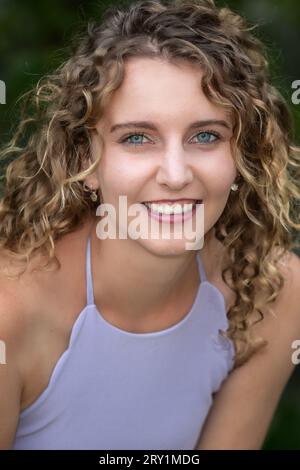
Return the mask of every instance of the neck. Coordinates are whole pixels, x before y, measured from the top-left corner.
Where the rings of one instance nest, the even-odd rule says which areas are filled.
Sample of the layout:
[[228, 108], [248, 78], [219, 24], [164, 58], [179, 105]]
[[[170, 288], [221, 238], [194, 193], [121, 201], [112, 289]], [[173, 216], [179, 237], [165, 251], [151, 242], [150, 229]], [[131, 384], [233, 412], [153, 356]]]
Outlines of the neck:
[[200, 281], [195, 251], [189, 251], [177, 256], [170, 256], [153, 254], [134, 240], [128, 239], [112, 239], [98, 240], [94, 226], [91, 232], [92, 264], [93, 280], [95, 303], [107, 319], [112, 323], [117, 324], [124, 329], [151, 330], [162, 329], [182, 316], [186, 314], [191, 307], [197, 293]]

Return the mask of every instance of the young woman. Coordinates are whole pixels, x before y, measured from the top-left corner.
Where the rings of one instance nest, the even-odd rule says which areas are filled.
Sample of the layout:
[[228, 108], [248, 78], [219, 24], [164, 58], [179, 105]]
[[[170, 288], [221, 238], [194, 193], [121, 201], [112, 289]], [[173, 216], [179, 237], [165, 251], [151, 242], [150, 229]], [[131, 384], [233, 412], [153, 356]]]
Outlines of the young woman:
[[[6, 348], [6, 361], [0, 365], [0, 448], [22, 449], [260, 449], [282, 391], [293, 369], [292, 342], [300, 337], [300, 313], [298, 294], [300, 283], [300, 261], [292, 249], [295, 245], [292, 230], [299, 231], [299, 149], [290, 142], [291, 119], [286, 103], [269, 81], [267, 63], [261, 42], [253, 36], [242, 17], [207, 0], [186, 1], [146, 1], [108, 9], [101, 22], [89, 23], [87, 34], [80, 39], [69, 60], [54, 73], [44, 78], [30, 96], [36, 113], [22, 120], [16, 135], [2, 151], [2, 157], [15, 156], [7, 168], [0, 213], [1, 270], [0, 337]], [[119, 196], [125, 196], [128, 208], [135, 204], [140, 210], [142, 223], [156, 220], [161, 231], [168, 226], [173, 234], [189, 217], [196, 221], [195, 203], [204, 208], [203, 247], [194, 251], [186, 249], [187, 237], [175, 238], [134, 237], [128, 228], [134, 213], [122, 209]], [[107, 219], [124, 235], [103, 237], [103, 207], [113, 207], [116, 213]], [[24, 138], [28, 122], [36, 126]], [[152, 235], [147, 227], [142, 235]]]

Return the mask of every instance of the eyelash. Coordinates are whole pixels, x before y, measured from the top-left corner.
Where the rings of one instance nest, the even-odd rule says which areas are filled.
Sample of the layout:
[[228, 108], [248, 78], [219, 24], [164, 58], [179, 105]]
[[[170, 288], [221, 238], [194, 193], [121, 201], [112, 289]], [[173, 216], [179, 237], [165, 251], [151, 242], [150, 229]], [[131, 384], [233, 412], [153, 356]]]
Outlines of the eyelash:
[[[136, 146], [142, 146], [145, 144], [125, 142], [130, 137], [134, 136], [138, 136], [147, 137], [144, 133], [132, 133], [127, 135], [120, 140], [120, 143], [124, 143], [126, 145], [138, 147]], [[216, 139], [210, 142], [204, 143], [204, 144], [199, 143], [199, 145], [207, 145], [212, 144], [218, 141], [219, 140], [221, 140], [221, 136], [218, 132], [210, 130], [206, 130], [208, 131], [201, 131], [194, 135], [193, 138], [202, 133], [214, 135], [212, 136], [216, 137]]]

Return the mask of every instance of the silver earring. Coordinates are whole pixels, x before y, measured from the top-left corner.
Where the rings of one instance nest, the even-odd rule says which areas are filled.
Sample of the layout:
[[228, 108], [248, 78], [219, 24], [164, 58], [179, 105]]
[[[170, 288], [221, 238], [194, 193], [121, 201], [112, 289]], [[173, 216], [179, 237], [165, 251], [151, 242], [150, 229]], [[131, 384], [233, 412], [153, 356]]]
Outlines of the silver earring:
[[231, 186], [231, 190], [234, 191], [238, 190], [238, 184], [237, 183], [233, 183]]
[[91, 194], [90, 197], [93, 202], [97, 201], [98, 197], [96, 190], [91, 190]]
[[90, 198], [93, 202], [97, 201], [98, 197], [97, 191], [87, 186], [85, 182], [83, 184], [83, 190], [90, 193]]

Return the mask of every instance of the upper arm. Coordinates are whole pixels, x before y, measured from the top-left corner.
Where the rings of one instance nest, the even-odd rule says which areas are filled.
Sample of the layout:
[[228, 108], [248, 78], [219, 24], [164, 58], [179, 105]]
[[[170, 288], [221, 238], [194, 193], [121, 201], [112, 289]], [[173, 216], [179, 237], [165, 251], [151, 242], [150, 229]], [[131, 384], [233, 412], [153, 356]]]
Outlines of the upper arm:
[[216, 396], [214, 402], [204, 426], [196, 449], [260, 449], [263, 443], [279, 399], [284, 388], [294, 368], [292, 360], [292, 345], [293, 341], [300, 338], [300, 305], [299, 301], [300, 279], [300, 259], [291, 251], [287, 269], [282, 267], [282, 273], [286, 280], [285, 284], [272, 307], [274, 314], [265, 315], [264, 319], [253, 327], [254, 332], [268, 341], [268, 345], [256, 352], [247, 362], [232, 371]]
[[0, 297], [0, 334], [1, 346], [0, 369], [0, 449], [10, 449], [12, 446], [18, 422], [22, 389], [22, 380], [20, 355], [23, 348], [24, 339], [22, 336], [22, 332], [24, 325], [24, 320], [21, 315], [17, 314], [13, 300], [6, 299], [2, 294]]

